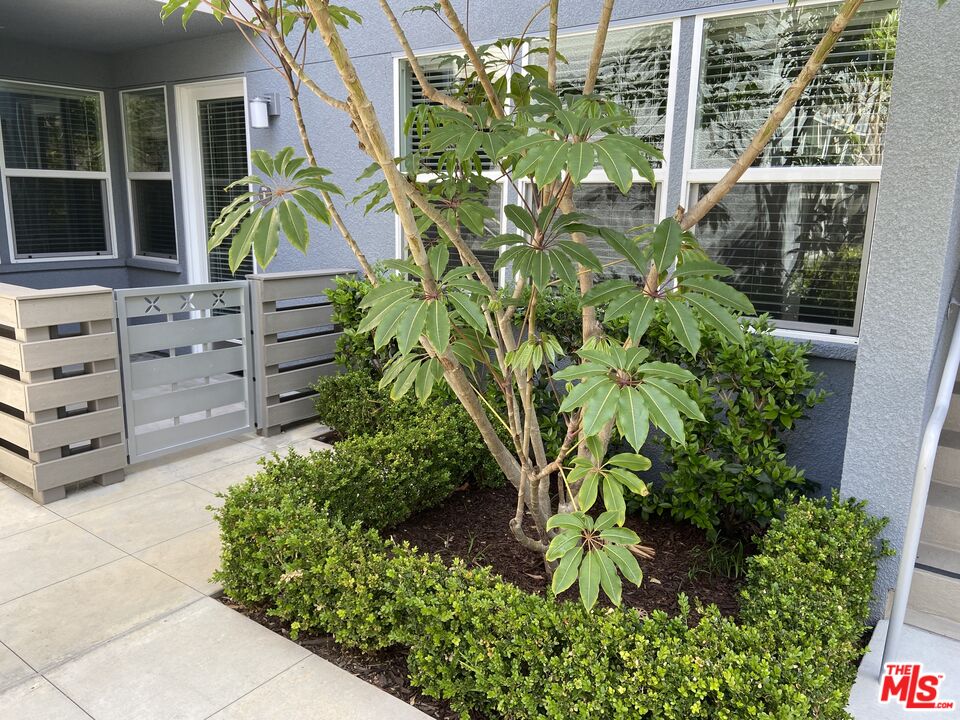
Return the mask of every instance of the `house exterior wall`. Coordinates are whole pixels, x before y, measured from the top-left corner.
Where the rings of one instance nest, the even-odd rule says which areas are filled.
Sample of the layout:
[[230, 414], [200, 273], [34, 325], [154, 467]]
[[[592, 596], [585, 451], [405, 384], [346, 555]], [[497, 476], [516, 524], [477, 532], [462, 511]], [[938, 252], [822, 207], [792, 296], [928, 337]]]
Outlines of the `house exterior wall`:
[[[945, 351], [942, 340], [952, 327], [945, 322], [957, 272], [960, 249], [960, 187], [957, 180], [960, 167], [960, 85], [940, 81], [960, 74], [960, 6], [950, 2], [938, 11], [933, 3], [911, 1], [903, 3], [883, 173], [880, 185], [874, 239], [870, 258], [842, 481], [843, 494], [869, 499], [871, 512], [891, 518], [885, 534], [895, 549], [902, 545], [922, 432], [934, 398]], [[877, 603], [896, 583], [897, 559], [888, 559], [881, 566]]]
[[[890, 488], [908, 484], [916, 449], [889, 438], [917, 437], [927, 400], [926, 374], [904, 386], [890, 385], [895, 369], [917, 375], [916, 368], [930, 368], [944, 302], [942, 257], [955, 269], [956, 257], [949, 255], [943, 216], [957, 201], [945, 191], [945, 177], [956, 172], [957, 100], [950, 113], [914, 112], [934, 96], [944, 106], [957, 86], [940, 79], [955, 76], [958, 42], [945, 49], [942, 37], [932, 53], [934, 29], [958, 28], [956, 2], [937, 13], [933, 0], [906, 0], [895, 74], [894, 104], [874, 239], [872, 245], [862, 335], [866, 351], [855, 346], [826, 340], [813, 344], [811, 364], [831, 394], [789, 438], [789, 457], [825, 488], [838, 486], [843, 472], [845, 492], [873, 500], [875, 512], [904, 516], [904, 492]], [[186, 281], [182, 267], [158, 269], [159, 264], [131, 257], [120, 137], [119, 90], [166, 84], [171, 147], [177, 147], [175, 84], [229, 76], [245, 76], [248, 97], [276, 92], [285, 97], [283, 82], [235, 32], [108, 55], [65, 54], [38, 46], [0, 47], [1, 77], [70, 84], [104, 90], [107, 99], [119, 259], [111, 261], [68, 261], [44, 264], [39, 272], [18, 264], [14, 273], [8, 262], [6, 237], [0, 237], [0, 281], [32, 285], [98, 283], [116, 287]], [[614, 24], [680, 17], [677, 76], [666, 208], [682, 203], [684, 154], [696, 13], [707, 10], [769, 7], [769, 2], [700, 0], [622, 0], [615, 5]], [[364, 4], [365, 23], [344, 33], [387, 132], [394, 126], [394, 58], [400, 48], [373, 2]], [[304, 107], [318, 156], [350, 197], [355, 190], [354, 179], [368, 163], [343, 117], [305, 92]], [[475, 0], [455, 2], [478, 42], [517, 33], [525, 20], [542, 4], [539, 0]], [[307, 257], [284, 245], [269, 271], [357, 265], [334, 230], [312, 226], [312, 244]], [[369, 257], [377, 259], [395, 255], [395, 225], [390, 214], [362, 215], [362, 206], [340, 203], [343, 216]], [[251, 146], [275, 152], [285, 146], [300, 146], [291, 110], [286, 105], [268, 129], [250, 129]], [[452, 35], [435, 20], [401, 16], [417, 51], [434, 50], [453, 45]], [[600, 1], [562, 3], [561, 30], [588, 29], [596, 20]], [[918, 263], [903, 265], [910, 257], [931, 259], [922, 270], [926, 281], [912, 283], [910, 312], [890, 291], [903, 267], [919, 271]], [[307, 68], [313, 78], [336, 94], [340, 84], [331, 65], [315, 45]], [[899, 403], [916, 396], [918, 405], [904, 416], [887, 410], [893, 386]], [[918, 343], [905, 336], [903, 318], [916, 316]], [[181, 261], [185, 256], [182, 208], [177, 197]], [[172, 171], [179, 188], [180, 166], [174, 150]], [[545, 31], [544, 15], [533, 26], [533, 32]], [[414, 3], [396, 0], [397, 11]], [[932, 217], [928, 211], [930, 197], [937, 205]], [[897, 538], [897, 521], [892, 523], [890, 538]], [[846, 430], [854, 397], [849, 441]], [[948, 75], [941, 63], [954, 62]], [[921, 124], [925, 133], [913, 136]], [[918, 211], [900, 214], [908, 206]], [[922, 256], [910, 247], [923, 247]]]

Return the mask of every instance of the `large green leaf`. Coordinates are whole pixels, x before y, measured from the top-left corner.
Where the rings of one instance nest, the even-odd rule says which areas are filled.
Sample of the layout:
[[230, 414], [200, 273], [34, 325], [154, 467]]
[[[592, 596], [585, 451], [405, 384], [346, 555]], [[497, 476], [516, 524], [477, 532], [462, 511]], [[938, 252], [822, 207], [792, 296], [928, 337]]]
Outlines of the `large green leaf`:
[[594, 166], [595, 158], [595, 152], [592, 144], [588, 142], [578, 142], [572, 144], [569, 152], [568, 163], [568, 169], [573, 183], [578, 184], [591, 172]]
[[583, 550], [581, 546], [563, 556], [554, 574], [552, 581], [552, 589], [555, 594], [559, 594], [570, 588], [577, 579], [579, 570], [583, 556]]
[[685, 290], [694, 290], [709, 296], [727, 306], [744, 313], [751, 315], [755, 312], [752, 304], [746, 295], [727, 284], [716, 279], [704, 277], [690, 277], [683, 280], [681, 284]]
[[649, 430], [649, 413], [644, 398], [633, 387], [626, 387], [620, 393], [617, 417], [617, 425], [621, 433], [634, 449], [639, 451], [645, 443]]
[[622, 597], [622, 584], [613, 561], [607, 554], [605, 547], [604, 549], [594, 551], [588, 554], [597, 556], [595, 561], [598, 566], [600, 584], [604, 592], [615, 606], [620, 606]]
[[703, 320], [718, 330], [734, 343], [742, 345], [744, 341], [742, 329], [737, 319], [715, 301], [703, 295], [688, 292], [683, 294], [684, 300], [695, 309]]
[[582, 604], [588, 610], [592, 609], [598, 599], [600, 582], [603, 569], [602, 563], [597, 556], [597, 551], [589, 551], [583, 558], [580, 568], [579, 577], [579, 591]]
[[307, 223], [302, 211], [292, 200], [284, 200], [278, 206], [278, 211], [283, 232], [290, 244], [295, 248], [305, 254], [307, 250], [309, 239]]
[[630, 163], [626, 156], [602, 140], [594, 143], [597, 156], [601, 166], [610, 181], [615, 184], [623, 194], [627, 194], [633, 181], [632, 170]]
[[417, 343], [426, 323], [428, 308], [428, 303], [424, 301], [418, 301], [413, 303], [401, 317], [399, 323], [397, 338], [400, 354], [405, 356]]
[[699, 350], [701, 342], [701, 336], [698, 324], [691, 310], [681, 301], [671, 301], [667, 300], [660, 304], [666, 317], [669, 329], [683, 347], [695, 356]]
[[488, 329], [482, 309], [472, 299], [460, 292], [448, 292], [446, 296], [463, 320], [472, 327], [481, 332], [487, 332]]
[[605, 424], [614, 418], [619, 403], [620, 389], [617, 385], [610, 381], [606, 381], [597, 384], [587, 399], [583, 407], [583, 430], [586, 435], [596, 435], [601, 431]]
[[648, 386], [652, 386], [657, 388], [667, 396], [679, 411], [691, 418], [700, 421], [706, 421], [700, 408], [689, 396], [686, 392], [672, 383], [664, 379], [656, 377], [646, 377], [645, 382]]
[[682, 444], [685, 438], [683, 423], [678, 411], [667, 396], [657, 388], [649, 384], [645, 383], [637, 387], [637, 391], [645, 398], [647, 407], [654, 424], [678, 443]]
[[425, 325], [425, 333], [438, 354], [443, 354], [448, 347], [451, 327], [447, 309], [442, 301], [436, 299], [427, 302], [427, 317]]
[[607, 545], [605, 549], [625, 578], [638, 587], [642, 581], [642, 571], [636, 558], [627, 548], [617, 545]]
[[673, 217], [665, 219], [659, 223], [654, 233], [654, 238], [651, 246], [653, 254], [653, 260], [656, 265], [658, 272], [662, 273], [670, 268], [676, 260], [681, 248], [681, 242], [682, 230], [680, 225]]

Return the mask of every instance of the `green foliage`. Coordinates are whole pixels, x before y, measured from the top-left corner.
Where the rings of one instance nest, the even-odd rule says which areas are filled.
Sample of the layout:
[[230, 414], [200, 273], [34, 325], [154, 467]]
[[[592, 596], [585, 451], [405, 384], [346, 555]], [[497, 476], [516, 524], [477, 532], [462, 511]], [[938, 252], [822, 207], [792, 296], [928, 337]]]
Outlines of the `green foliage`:
[[342, 333], [337, 341], [334, 358], [335, 362], [347, 370], [365, 370], [379, 377], [382, 373], [382, 369], [389, 358], [382, 355], [375, 350], [371, 333], [362, 333], [357, 330], [364, 314], [360, 307], [360, 302], [372, 286], [364, 279], [354, 276], [336, 276], [334, 287], [327, 290], [327, 296], [332, 306], [332, 322], [341, 327]]
[[646, 619], [630, 609], [589, 614], [581, 605], [528, 594], [482, 568], [445, 564], [355, 525], [350, 527], [324, 513], [310, 491], [304, 493], [295, 477], [282, 477], [275, 467], [231, 490], [218, 514], [223, 542], [221, 569], [216, 576], [230, 598], [261, 607], [290, 624], [293, 635], [304, 631], [330, 632], [343, 644], [368, 650], [398, 645], [407, 647], [411, 681], [427, 695], [447, 698], [459, 712], [518, 719], [589, 718], [635, 719], [849, 718], [844, 709], [854, 677], [879, 554], [876, 537], [884, 524], [866, 515], [862, 503], [805, 499], [784, 509], [784, 518], [774, 522], [749, 563], [739, 622], [721, 617], [715, 608], [706, 608], [698, 623], [690, 628], [685, 611], [673, 619], [657, 611]]
[[[356, 498], [376, 504], [392, 502], [391, 491], [417, 483], [417, 463], [421, 464], [425, 484], [437, 489], [441, 494], [436, 500], [446, 497], [442, 489], [460, 486], [468, 479], [485, 486], [498, 486], [504, 478], [466, 412], [447, 388], [441, 389], [429, 403], [423, 404], [410, 397], [392, 399], [367, 372], [360, 370], [320, 379], [315, 385], [318, 420], [336, 431], [344, 439], [336, 444], [336, 463], [322, 471], [331, 477], [330, 482], [342, 483], [348, 489], [355, 484], [363, 484]], [[368, 459], [345, 460], [345, 451], [358, 454], [368, 453]], [[340, 463], [346, 477], [339, 480], [332, 479]], [[340, 513], [344, 506], [331, 500], [331, 508]], [[391, 467], [404, 477], [387, 477]], [[427, 487], [425, 493], [430, 496], [435, 492]]]
[[[809, 492], [813, 487], [800, 470], [786, 461], [784, 436], [812, 408], [824, 399], [826, 392], [814, 390], [819, 378], [807, 367], [807, 346], [774, 335], [767, 317], [750, 322], [744, 346], [732, 344], [722, 334], [704, 327], [702, 347], [696, 358], [684, 357], [684, 366], [696, 377], [682, 386], [703, 412], [704, 421], [684, 420], [684, 443], [668, 437], [660, 438], [670, 470], [662, 476], [663, 484], [645, 502], [646, 511], [666, 511], [678, 519], [690, 521], [716, 538], [719, 533], [736, 538], [748, 538], [774, 518], [776, 501], [794, 492]], [[653, 326], [650, 333], [652, 355], [664, 359], [674, 359], [683, 354], [675, 338], [661, 326]]]

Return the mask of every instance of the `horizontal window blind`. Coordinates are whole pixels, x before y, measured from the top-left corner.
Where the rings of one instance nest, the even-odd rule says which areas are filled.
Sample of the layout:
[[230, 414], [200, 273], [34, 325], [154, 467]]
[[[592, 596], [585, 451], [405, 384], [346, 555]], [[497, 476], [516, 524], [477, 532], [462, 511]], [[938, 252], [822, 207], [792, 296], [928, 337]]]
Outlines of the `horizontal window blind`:
[[105, 171], [100, 96], [94, 92], [0, 82], [0, 116], [5, 168], [10, 169], [80, 171], [101, 172]]
[[[574, 199], [577, 211], [588, 214], [597, 226], [625, 232], [644, 225], [652, 225], [656, 220], [657, 189], [645, 183], [633, 183], [627, 195], [623, 195], [612, 183], [587, 183], [574, 189]], [[612, 250], [608, 244], [598, 237], [587, 237], [587, 244], [605, 266], [603, 277], [628, 278], [635, 277], [637, 272], [629, 263], [623, 262], [621, 256]]]
[[[748, 295], [759, 313], [768, 313], [782, 325], [813, 326], [846, 334], [854, 334], [861, 265], [869, 230], [868, 223], [873, 185], [869, 183], [742, 183], [735, 186], [726, 196], [697, 226], [696, 235], [704, 250], [715, 260], [730, 267], [735, 274], [726, 280]], [[694, 187], [694, 197], [705, 195], [711, 186]]]
[[152, 88], [122, 93], [126, 146], [126, 163], [129, 172], [170, 172], [165, 94], [163, 88]]
[[[672, 23], [666, 23], [640, 28], [613, 29], [608, 33], [597, 78], [595, 93], [622, 105], [632, 113], [636, 121], [631, 133], [663, 150], [669, 89], [669, 78], [672, 36]], [[595, 38], [593, 33], [558, 38], [558, 51], [567, 60], [558, 64], [557, 74], [559, 92], [582, 93], [586, 73]], [[538, 62], [542, 62], [543, 55], [537, 55]]]
[[11, 208], [16, 255], [20, 258], [27, 259], [46, 255], [91, 254], [109, 254], [109, 246], [106, 225], [105, 181], [96, 179], [32, 177], [15, 177], [7, 178]]
[[171, 181], [166, 179], [154, 180], [135, 179], [130, 181], [131, 201], [133, 212], [133, 224], [138, 254], [150, 257], [173, 258], [177, 257], [177, 246], [174, 213], [172, 185]]
[[[485, 237], [480, 237], [461, 225], [459, 229], [462, 237], [465, 242], [473, 251], [482, 265], [497, 283], [497, 274], [493, 267], [499, 257], [499, 250], [486, 249], [480, 246], [491, 237], [501, 234], [502, 194], [502, 186], [496, 183], [491, 186], [485, 201], [485, 205], [496, 213], [496, 217], [485, 220]], [[426, 246], [431, 247], [439, 241], [440, 236], [436, 226], [432, 225], [422, 234]], [[450, 257], [449, 268], [461, 265], [460, 256], [456, 249], [449, 245]]]
[[[248, 169], [244, 97], [199, 100], [198, 104], [205, 216], [208, 228], [216, 220], [222, 208], [248, 189], [242, 186], [226, 191], [226, 185], [247, 175]], [[253, 272], [253, 261], [251, 255], [245, 259], [235, 274], [231, 273], [228, 259], [230, 240], [225, 240], [221, 245], [208, 254], [211, 283], [241, 278]]]
[[[836, 14], [839, 2], [705, 19], [692, 166], [699, 168], [724, 168], [740, 154], [800, 70]], [[895, 0], [867, 0], [850, 22], [822, 68], [754, 164], [763, 167], [783, 167], [833, 165], [880, 165], [893, 71], [899, 6]]]

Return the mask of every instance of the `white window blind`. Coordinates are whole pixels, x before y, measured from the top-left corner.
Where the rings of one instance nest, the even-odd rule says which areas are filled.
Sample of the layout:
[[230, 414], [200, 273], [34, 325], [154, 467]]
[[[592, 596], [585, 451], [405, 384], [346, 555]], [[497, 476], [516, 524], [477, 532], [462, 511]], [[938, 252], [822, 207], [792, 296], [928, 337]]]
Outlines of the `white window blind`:
[[[627, 233], [637, 228], [654, 224], [657, 219], [657, 193], [653, 187], [645, 183], [634, 183], [625, 196], [611, 183], [598, 182], [582, 184], [574, 190], [574, 201], [578, 212], [586, 213], [597, 226], [616, 230]], [[624, 278], [635, 278], [636, 270], [612, 250], [601, 238], [587, 237], [587, 244], [604, 266], [603, 277]]]
[[165, 90], [161, 87], [141, 89], [121, 93], [126, 157], [126, 171], [135, 254], [152, 258], [177, 259], [177, 242], [175, 222]]
[[111, 253], [109, 175], [107, 168], [101, 96], [99, 92], [0, 81], [0, 128], [3, 150], [0, 171], [12, 238], [14, 258], [26, 260], [78, 255], [106, 255]]
[[[740, 154], [803, 66], [838, 10], [839, 3], [733, 15], [705, 20], [694, 148], [694, 167], [713, 168], [726, 167]], [[786, 167], [830, 165], [880, 165], [895, 55], [898, 4], [893, 0], [868, 0], [852, 19], [822, 67], [754, 165], [764, 167]]]
[[[204, 201], [207, 228], [218, 217], [221, 210], [238, 195], [246, 191], [246, 186], [225, 190], [226, 185], [248, 174], [244, 97], [203, 100], [198, 102]], [[228, 257], [230, 242], [226, 240], [209, 254], [210, 281], [217, 282], [238, 279], [253, 272], [252, 256], [247, 256], [235, 274], [230, 272]]]
[[[758, 313], [768, 313], [783, 326], [851, 334], [856, 324], [861, 270], [868, 244], [874, 183], [744, 183], [738, 185], [699, 223], [696, 235], [704, 250], [716, 260], [730, 267], [735, 273], [726, 280], [750, 297]], [[702, 184], [696, 190], [701, 196], [711, 188]]]

